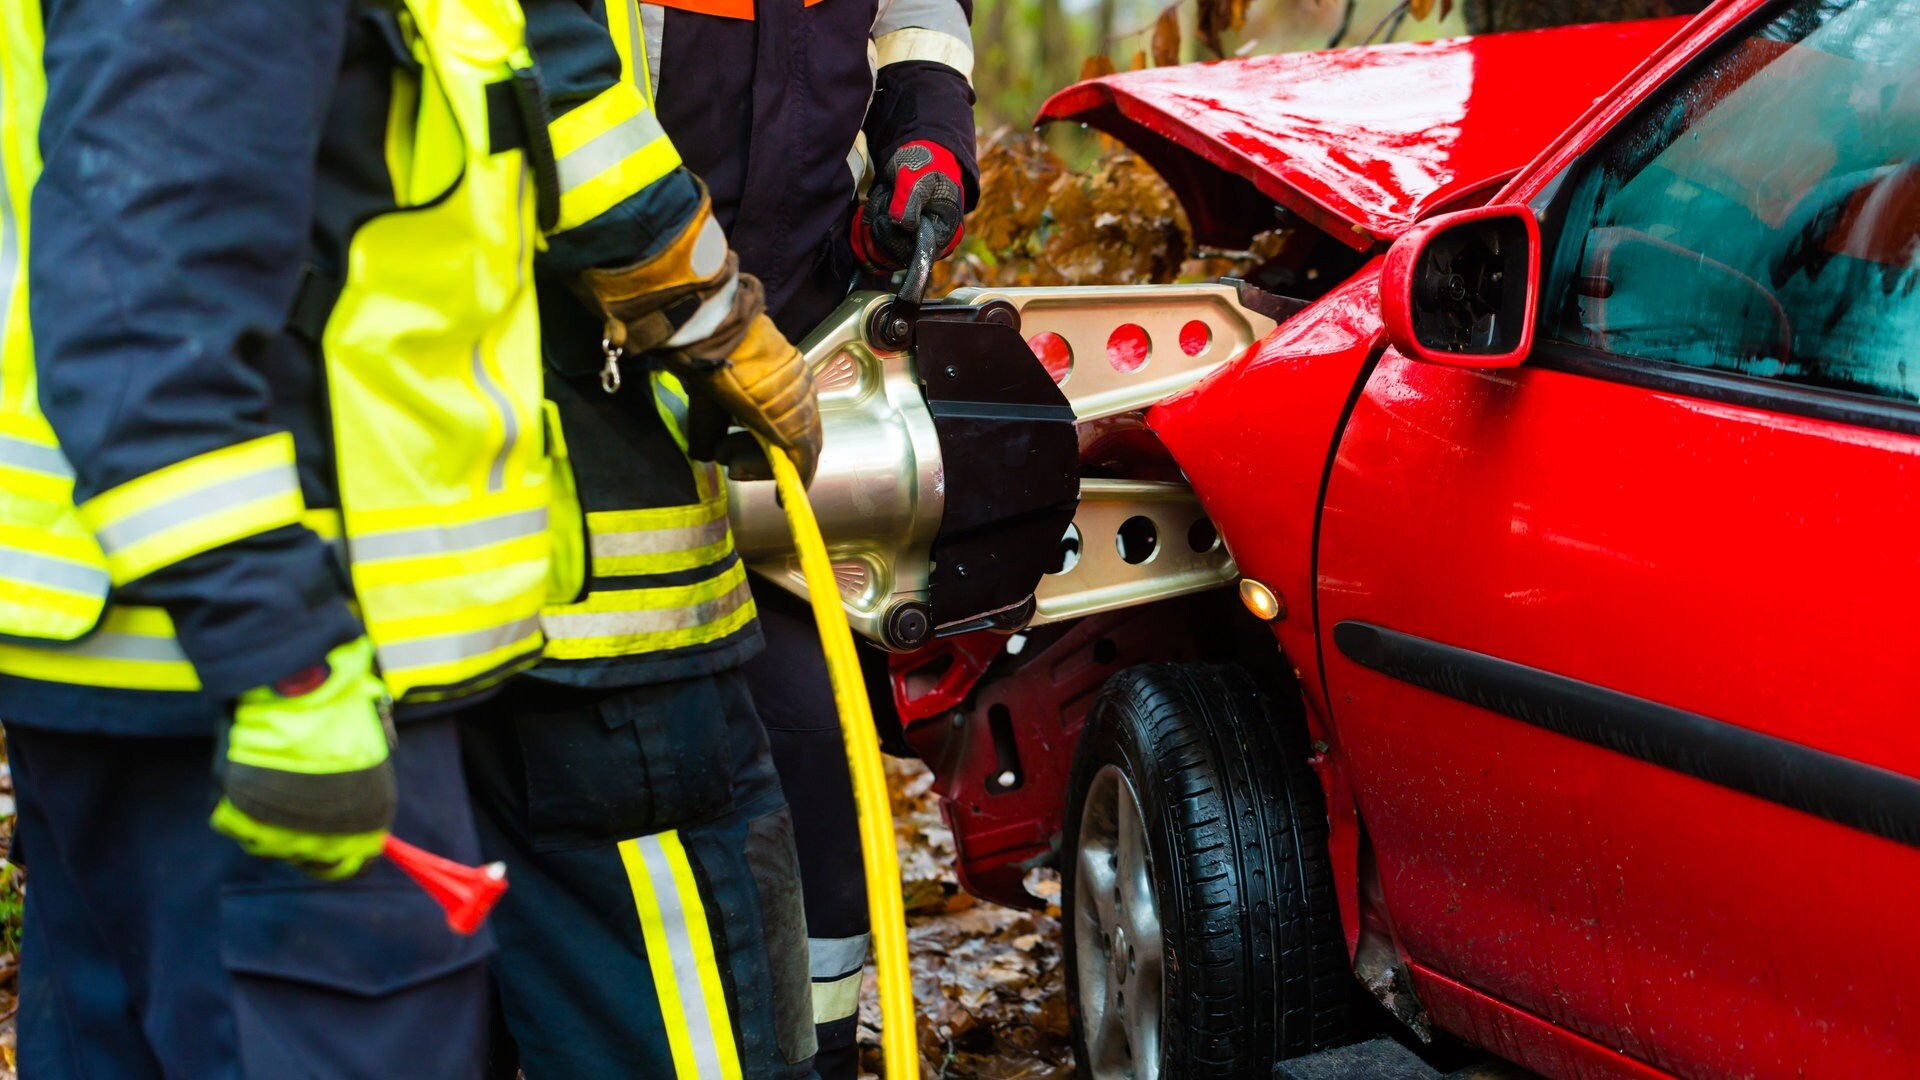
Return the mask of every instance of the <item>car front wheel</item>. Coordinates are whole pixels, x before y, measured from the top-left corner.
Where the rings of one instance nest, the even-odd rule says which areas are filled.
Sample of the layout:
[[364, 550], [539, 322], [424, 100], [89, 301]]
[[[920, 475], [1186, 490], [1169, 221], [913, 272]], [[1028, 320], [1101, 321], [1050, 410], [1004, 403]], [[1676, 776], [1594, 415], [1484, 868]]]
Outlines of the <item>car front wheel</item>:
[[1078, 747], [1069, 799], [1064, 897], [1069, 1007], [1080, 1072], [1094, 1079], [1171, 1077], [1268, 1078], [1276, 1060], [1337, 1044], [1347, 1036], [1352, 980], [1333, 889], [1322, 794], [1307, 761], [1306, 733], [1299, 712], [1257, 689], [1249, 674], [1225, 665], [1163, 664], [1128, 668], [1104, 686]]

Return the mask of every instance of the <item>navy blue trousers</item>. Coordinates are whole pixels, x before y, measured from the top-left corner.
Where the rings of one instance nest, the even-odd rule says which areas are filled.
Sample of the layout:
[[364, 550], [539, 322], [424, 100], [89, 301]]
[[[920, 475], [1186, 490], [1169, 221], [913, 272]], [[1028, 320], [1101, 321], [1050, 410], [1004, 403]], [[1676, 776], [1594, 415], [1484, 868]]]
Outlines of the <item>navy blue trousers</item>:
[[[817, 630], [809, 606], [778, 589], [756, 581], [755, 593], [767, 649], [747, 663], [744, 671], [771, 744], [772, 756], [793, 811], [803, 889], [819, 1049], [815, 1066], [823, 1080], [855, 1080], [858, 1074], [858, 989], [869, 948], [869, 919], [857, 814], [839, 720]], [[883, 683], [869, 678], [869, 695], [889, 692]], [[876, 709], [887, 700], [874, 696]]]
[[511, 1080], [517, 1065], [529, 1080], [649, 1077], [720, 1077], [734, 1061], [745, 1080], [811, 1077], [814, 1048], [805, 937], [791, 820], [752, 701], [738, 672], [638, 687], [583, 689], [523, 678], [474, 712], [461, 730], [485, 854], [508, 863], [511, 887], [491, 920], [501, 944], [493, 963], [506, 1030], [488, 1075]]
[[[281, 863], [249, 857], [206, 824], [215, 803], [213, 739], [74, 735], [12, 725], [5, 731], [19, 808], [12, 861], [27, 867], [28, 883], [20, 978], [19, 1071], [24, 1080], [96, 1080], [395, 1077], [471, 1080], [481, 1069], [486, 1031], [488, 935], [460, 938], [447, 929], [442, 912], [395, 868], [381, 860], [349, 882], [323, 883]], [[460, 771], [454, 720], [442, 718], [402, 726], [396, 760], [401, 800], [395, 834], [453, 858], [474, 862], [479, 849]]]

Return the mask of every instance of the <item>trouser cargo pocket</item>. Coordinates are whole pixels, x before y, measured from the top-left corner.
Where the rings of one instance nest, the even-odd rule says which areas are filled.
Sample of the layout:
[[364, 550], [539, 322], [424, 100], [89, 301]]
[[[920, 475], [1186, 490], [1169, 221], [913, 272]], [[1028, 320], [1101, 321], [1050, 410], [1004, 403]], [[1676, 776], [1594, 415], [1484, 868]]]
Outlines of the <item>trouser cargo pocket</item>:
[[718, 689], [710, 678], [624, 689], [598, 696], [578, 695], [573, 708], [516, 715], [515, 725], [524, 763], [529, 839], [534, 851], [566, 850], [648, 835], [710, 819], [731, 807], [727, 732]]

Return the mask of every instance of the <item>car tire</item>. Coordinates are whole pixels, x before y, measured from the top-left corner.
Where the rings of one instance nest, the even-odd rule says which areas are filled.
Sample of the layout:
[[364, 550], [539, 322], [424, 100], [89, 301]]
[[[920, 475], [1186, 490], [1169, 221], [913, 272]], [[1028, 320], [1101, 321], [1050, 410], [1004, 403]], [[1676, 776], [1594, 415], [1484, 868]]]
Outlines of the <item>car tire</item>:
[[1270, 1078], [1274, 1062], [1346, 1041], [1354, 985], [1333, 889], [1323, 796], [1311, 766], [1299, 702], [1259, 690], [1250, 674], [1235, 667], [1159, 663], [1126, 669], [1102, 687], [1076, 754], [1065, 828], [1063, 916], [1069, 1013], [1079, 1074], [1084, 1077], [1193, 1077], [1215, 1080]]

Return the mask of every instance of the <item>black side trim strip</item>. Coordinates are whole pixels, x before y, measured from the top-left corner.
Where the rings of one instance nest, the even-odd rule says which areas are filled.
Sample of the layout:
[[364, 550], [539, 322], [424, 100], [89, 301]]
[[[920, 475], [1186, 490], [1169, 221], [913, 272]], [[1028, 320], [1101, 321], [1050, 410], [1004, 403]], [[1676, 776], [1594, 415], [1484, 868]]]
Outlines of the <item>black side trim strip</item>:
[[1349, 660], [1393, 678], [1532, 725], [1895, 842], [1920, 849], [1920, 780], [1723, 722], [1524, 665], [1364, 623], [1344, 620], [1334, 628], [1335, 645]]
[[1920, 436], [1920, 408], [1913, 403], [1872, 396], [1868, 393], [1747, 376], [1739, 373], [1610, 354], [1566, 342], [1540, 340], [1529, 357], [1530, 365], [1672, 394], [1722, 402], [1748, 408]]

